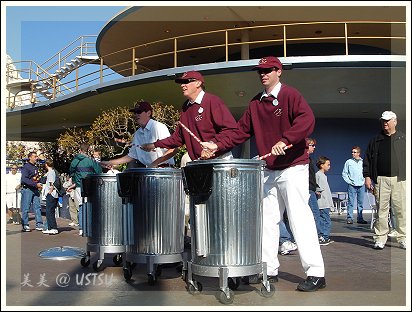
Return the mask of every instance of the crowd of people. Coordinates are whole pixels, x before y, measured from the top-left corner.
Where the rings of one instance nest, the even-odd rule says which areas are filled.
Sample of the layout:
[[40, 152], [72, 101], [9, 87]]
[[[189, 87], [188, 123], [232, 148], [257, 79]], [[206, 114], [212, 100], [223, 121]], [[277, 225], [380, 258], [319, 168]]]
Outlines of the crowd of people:
[[[262, 261], [267, 264], [267, 273], [269, 282], [277, 282], [280, 266], [278, 254], [285, 255], [297, 250], [306, 278], [297, 285], [297, 290], [307, 292], [315, 291], [326, 287], [325, 268], [321, 247], [331, 244], [331, 220], [330, 215], [334, 205], [327, 175], [331, 167], [331, 159], [322, 155], [314, 162], [311, 158], [316, 146], [316, 140], [310, 137], [315, 127], [315, 118], [311, 108], [298, 90], [281, 81], [283, 65], [277, 57], [269, 56], [261, 59], [254, 69], [262, 88], [251, 100], [240, 119], [236, 121], [221, 98], [205, 91], [205, 80], [200, 72], [188, 71], [174, 81], [179, 84], [186, 99], [182, 106], [178, 127], [172, 135], [165, 125], [152, 118], [153, 110], [149, 102], [139, 101], [130, 109], [140, 127], [134, 134], [129, 153], [123, 157], [107, 160], [93, 158], [88, 144], [80, 143], [79, 151], [70, 164], [68, 179], [64, 185], [69, 201], [71, 226], [79, 226], [79, 235], [82, 235], [82, 181], [88, 174], [101, 173], [103, 168], [111, 169], [117, 165], [127, 163], [129, 168], [140, 167], [172, 167], [178, 147], [185, 145], [187, 150], [185, 162], [200, 159], [233, 159], [231, 149], [254, 136], [258, 155], [265, 155], [263, 210]], [[388, 217], [390, 208], [394, 215], [397, 234], [396, 238], [401, 248], [406, 249], [406, 184], [405, 180], [406, 144], [405, 134], [396, 130], [397, 116], [393, 111], [386, 111], [381, 115], [382, 132], [371, 140], [362, 159], [360, 146], [352, 146], [352, 157], [346, 161], [342, 173], [342, 178], [348, 185], [349, 200], [346, 219], [347, 224], [353, 224], [353, 210], [357, 208], [357, 224], [367, 224], [363, 217], [363, 199], [366, 189], [374, 193], [378, 207], [377, 218], [374, 227], [374, 249], [384, 249], [389, 234]], [[54, 214], [58, 198], [53, 182], [56, 178], [52, 159], [46, 161], [46, 181], [42, 185], [36, 165], [37, 153], [28, 154], [28, 160], [21, 169], [21, 177], [16, 175], [14, 166], [7, 181], [7, 210], [10, 216], [17, 204], [14, 196], [17, 189], [21, 194], [22, 228], [24, 232], [30, 232], [28, 213], [31, 205], [35, 213], [35, 229], [53, 235], [59, 232]], [[46, 225], [41, 216], [40, 199], [42, 187], [46, 194]], [[244, 283], [256, 283], [262, 281], [262, 275], [245, 276]], [[186, 210], [186, 221], [190, 218]]]

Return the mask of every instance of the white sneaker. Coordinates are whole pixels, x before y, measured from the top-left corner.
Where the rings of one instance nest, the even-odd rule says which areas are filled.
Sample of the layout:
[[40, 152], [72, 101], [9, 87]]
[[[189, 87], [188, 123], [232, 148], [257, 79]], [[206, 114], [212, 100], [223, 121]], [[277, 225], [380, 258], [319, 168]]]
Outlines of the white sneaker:
[[396, 238], [398, 236], [398, 232], [395, 230], [391, 230], [389, 234], [388, 232], [388, 237], [391, 237]]
[[54, 235], [58, 234], [58, 230], [56, 229], [53, 229], [49, 230], [49, 232], [50, 235]]
[[281, 255], [286, 255], [293, 251], [297, 250], [298, 248], [296, 244], [290, 241], [286, 241], [280, 246], [279, 251]]
[[42, 233], [45, 234], [50, 234], [52, 230], [43, 230]]
[[75, 226], [75, 224], [76, 223], [72, 222], [67, 225], [71, 226]]
[[380, 250], [384, 249], [385, 245], [384, 243], [380, 242], [377, 241], [377, 243], [376, 241], [373, 248], [376, 249]]
[[81, 236], [83, 235], [83, 230], [79, 230], [79, 231], [78, 235]]

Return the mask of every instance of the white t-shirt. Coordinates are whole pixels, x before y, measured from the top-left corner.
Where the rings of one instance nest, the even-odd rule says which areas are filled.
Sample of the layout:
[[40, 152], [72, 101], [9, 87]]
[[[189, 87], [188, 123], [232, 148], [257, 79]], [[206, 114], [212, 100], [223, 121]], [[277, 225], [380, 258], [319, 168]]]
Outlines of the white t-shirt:
[[[56, 178], [56, 175], [54, 169], [50, 170], [46, 173], [46, 183], [43, 188], [45, 196], [49, 193], [50, 185], [54, 183]], [[57, 192], [55, 188], [54, 189], [51, 194], [54, 198], [58, 198], [59, 197]]]
[[18, 186], [21, 182], [21, 173], [17, 172], [14, 174], [13, 175], [11, 171], [6, 175], [6, 193], [9, 194], [11, 193], [14, 194], [16, 193], [16, 186]]

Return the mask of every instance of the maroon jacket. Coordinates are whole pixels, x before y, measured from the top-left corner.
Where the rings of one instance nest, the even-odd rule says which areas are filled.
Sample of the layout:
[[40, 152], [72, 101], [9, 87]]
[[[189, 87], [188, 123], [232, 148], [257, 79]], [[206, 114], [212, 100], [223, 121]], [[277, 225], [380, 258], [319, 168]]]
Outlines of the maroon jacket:
[[[189, 100], [183, 104], [182, 111], [180, 115], [180, 121], [203, 142], [214, 141], [219, 141], [227, 136], [227, 132], [235, 130], [237, 127], [236, 121], [226, 106], [221, 98], [206, 92], [200, 104], [189, 104]], [[186, 144], [187, 150], [191, 159], [196, 161], [201, 155], [202, 147], [187, 131], [180, 126], [178, 126], [175, 131], [170, 137], [154, 142], [154, 146], [164, 148], [174, 148]], [[222, 145], [218, 152], [216, 152], [215, 157], [223, 154], [231, 149]]]
[[274, 156], [269, 156], [265, 160], [269, 169], [281, 170], [296, 165], [309, 163], [309, 159], [308, 154], [305, 150], [306, 145], [305, 138], [309, 136], [314, 130], [315, 120], [313, 112], [304, 98], [295, 88], [282, 84], [278, 97], [278, 105], [273, 105], [274, 97], [271, 96], [260, 99], [262, 93], [257, 94], [251, 101], [248, 107], [238, 122], [238, 129], [230, 133], [230, 137], [221, 142], [217, 142], [218, 148], [227, 148], [231, 146], [227, 143], [231, 141], [232, 147], [242, 143], [254, 135], [256, 139], [257, 150], [260, 156], [270, 153], [273, 145], [280, 141], [284, 142], [286, 145], [293, 144], [292, 148], [286, 150], [286, 155]]

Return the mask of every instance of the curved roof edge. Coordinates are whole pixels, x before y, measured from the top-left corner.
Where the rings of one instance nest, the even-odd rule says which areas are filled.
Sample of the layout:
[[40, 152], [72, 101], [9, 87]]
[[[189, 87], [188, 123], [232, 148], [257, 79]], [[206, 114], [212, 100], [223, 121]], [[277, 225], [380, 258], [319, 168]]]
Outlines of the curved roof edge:
[[[17, 107], [13, 109], [7, 108], [6, 113], [10, 116], [18, 113], [22, 114], [67, 104], [80, 99], [90, 97], [105, 92], [130, 86], [155, 82], [174, 79], [177, 76], [187, 71], [193, 70], [200, 71], [205, 76], [219, 74], [251, 71], [250, 70], [258, 63], [259, 59], [253, 59], [249, 60], [244, 60], [194, 65], [165, 69], [160, 70], [117, 79], [85, 88], [64, 96], [34, 105], [29, 105]], [[344, 68], [375, 67], [406, 67], [406, 56], [396, 55], [350, 55], [346, 56], [327, 56], [279, 57], [284, 67], [284, 70], [291, 70], [301, 68], [333, 68], [340, 67]]]
[[96, 40], [96, 51], [99, 57], [101, 57], [100, 52], [100, 43], [103, 37], [108, 30], [116, 23], [128, 15], [142, 8], [142, 6], [134, 6], [125, 9], [112, 18], [112, 19], [105, 24], [99, 34]]

